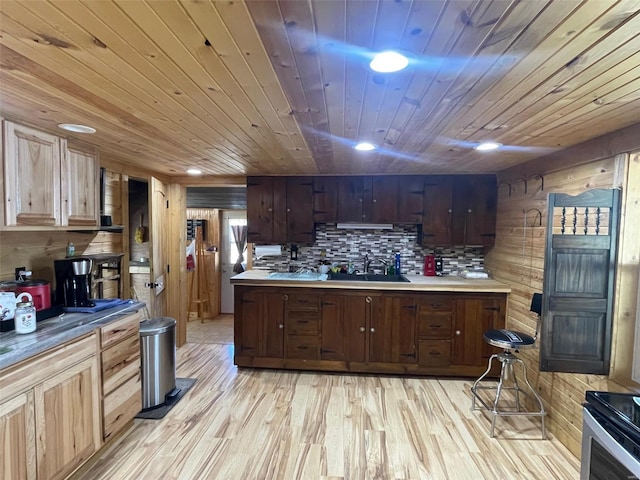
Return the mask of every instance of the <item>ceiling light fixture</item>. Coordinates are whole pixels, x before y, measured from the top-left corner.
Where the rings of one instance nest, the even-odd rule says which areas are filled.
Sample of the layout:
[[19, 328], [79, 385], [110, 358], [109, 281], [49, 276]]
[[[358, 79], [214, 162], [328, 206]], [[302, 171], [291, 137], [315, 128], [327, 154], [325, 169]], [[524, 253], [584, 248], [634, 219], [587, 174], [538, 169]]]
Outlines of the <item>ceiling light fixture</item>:
[[59, 128], [76, 133], [84, 133], [91, 134], [96, 132], [96, 129], [88, 126], [77, 124], [71, 124], [63, 123], [58, 125]]
[[485, 142], [476, 146], [475, 149], [479, 151], [487, 151], [494, 150], [499, 148], [503, 145], [502, 144], [494, 142]]
[[202, 173], [202, 171], [198, 169], [194, 168], [189, 168], [188, 170], [187, 168], [187, 173], [191, 175], [201, 175]]
[[397, 72], [407, 67], [409, 62], [408, 58], [401, 54], [394, 51], [384, 51], [375, 55], [369, 66], [373, 70], [377, 72], [386, 73]]
[[368, 142], [361, 142], [356, 145], [355, 146], [354, 148], [359, 151], [371, 151], [376, 149], [376, 146]]

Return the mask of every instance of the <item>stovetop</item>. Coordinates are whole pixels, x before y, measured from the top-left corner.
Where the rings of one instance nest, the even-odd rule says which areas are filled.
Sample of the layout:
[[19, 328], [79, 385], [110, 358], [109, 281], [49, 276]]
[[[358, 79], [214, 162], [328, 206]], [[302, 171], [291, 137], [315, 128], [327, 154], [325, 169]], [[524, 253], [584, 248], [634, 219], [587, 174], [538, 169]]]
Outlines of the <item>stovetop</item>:
[[587, 404], [592, 406], [602, 414], [616, 423], [619, 427], [624, 429], [633, 438], [640, 443], [640, 394], [630, 394], [622, 393], [591, 391], [587, 391], [585, 397]]

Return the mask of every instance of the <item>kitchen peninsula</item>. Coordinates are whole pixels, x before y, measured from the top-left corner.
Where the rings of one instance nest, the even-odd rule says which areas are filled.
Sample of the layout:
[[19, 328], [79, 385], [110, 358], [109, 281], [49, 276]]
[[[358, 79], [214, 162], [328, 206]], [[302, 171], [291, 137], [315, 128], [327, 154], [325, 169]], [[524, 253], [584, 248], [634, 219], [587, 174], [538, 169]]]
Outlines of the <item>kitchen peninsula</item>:
[[277, 368], [306, 370], [421, 375], [478, 376], [486, 369], [487, 359], [494, 350], [483, 341], [483, 332], [493, 328], [504, 328], [507, 298], [511, 288], [492, 279], [465, 279], [456, 276], [438, 277], [406, 275], [407, 282], [387, 282], [275, 279], [266, 271], [251, 270], [235, 276], [231, 280], [235, 287], [235, 313], [234, 318], [235, 364], [242, 367]]

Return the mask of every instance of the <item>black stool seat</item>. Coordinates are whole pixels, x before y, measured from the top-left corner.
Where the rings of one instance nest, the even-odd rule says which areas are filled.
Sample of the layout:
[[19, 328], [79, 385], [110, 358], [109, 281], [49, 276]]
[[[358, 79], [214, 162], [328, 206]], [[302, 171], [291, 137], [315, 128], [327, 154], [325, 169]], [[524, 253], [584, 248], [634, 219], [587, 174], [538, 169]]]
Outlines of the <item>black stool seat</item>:
[[495, 329], [485, 332], [483, 336], [485, 341], [489, 344], [496, 347], [506, 349], [511, 349], [515, 350], [531, 348], [535, 345], [535, 338], [527, 334], [521, 332], [504, 329]]

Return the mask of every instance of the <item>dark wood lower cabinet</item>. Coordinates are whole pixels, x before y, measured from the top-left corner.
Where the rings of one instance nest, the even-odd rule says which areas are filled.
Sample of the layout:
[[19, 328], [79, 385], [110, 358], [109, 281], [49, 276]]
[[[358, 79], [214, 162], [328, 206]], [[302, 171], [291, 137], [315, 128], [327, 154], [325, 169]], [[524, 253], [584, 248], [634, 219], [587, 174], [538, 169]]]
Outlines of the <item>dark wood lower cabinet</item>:
[[427, 375], [478, 376], [485, 371], [488, 358], [494, 350], [483, 341], [483, 334], [487, 329], [504, 327], [506, 308], [506, 294], [479, 293], [392, 292], [380, 290], [342, 290], [314, 288], [287, 288], [235, 285], [235, 364], [241, 367], [279, 368], [309, 370]]

